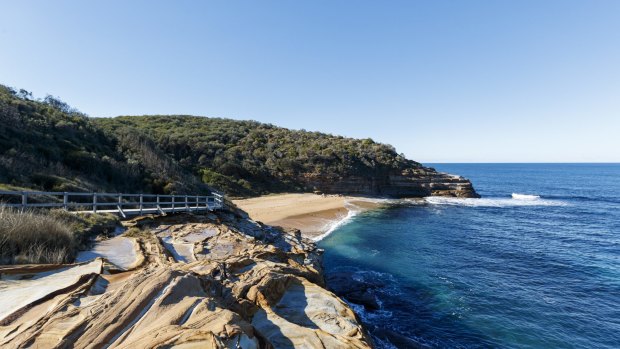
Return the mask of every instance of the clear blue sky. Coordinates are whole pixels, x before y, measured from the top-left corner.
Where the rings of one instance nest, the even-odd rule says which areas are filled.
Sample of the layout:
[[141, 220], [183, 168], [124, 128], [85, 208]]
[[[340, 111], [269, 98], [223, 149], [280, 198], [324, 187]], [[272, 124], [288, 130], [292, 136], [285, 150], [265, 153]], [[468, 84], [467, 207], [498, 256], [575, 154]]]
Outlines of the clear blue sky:
[[368, 137], [391, 144], [411, 158], [424, 162], [529, 162], [620, 161], [620, 1], [587, 0], [377, 1], [20, 1], [0, 0], [0, 83], [32, 91], [36, 96], [55, 95], [90, 115], [95, 117], [143, 114], [188, 114], [257, 120], [291, 128], [313, 130], [356, 137]]

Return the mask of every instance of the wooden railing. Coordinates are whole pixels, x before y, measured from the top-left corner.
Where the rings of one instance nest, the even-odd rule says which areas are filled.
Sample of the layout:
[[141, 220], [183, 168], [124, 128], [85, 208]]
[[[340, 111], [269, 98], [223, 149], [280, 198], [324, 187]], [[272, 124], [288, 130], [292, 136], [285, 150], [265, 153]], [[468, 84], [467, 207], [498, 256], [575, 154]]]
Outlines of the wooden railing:
[[21, 191], [0, 191], [0, 206], [18, 208], [23, 210], [33, 208], [61, 208], [71, 212], [117, 213], [123, 217], [130, 215], [140, 215], [150, 213], [162, 214], [180, 212], [211, 211], [224, 208], [224, 196], [220, 193], [214, 192], [208, 196], [170, 195], [141, 194], [105, 193], [63, 192]]

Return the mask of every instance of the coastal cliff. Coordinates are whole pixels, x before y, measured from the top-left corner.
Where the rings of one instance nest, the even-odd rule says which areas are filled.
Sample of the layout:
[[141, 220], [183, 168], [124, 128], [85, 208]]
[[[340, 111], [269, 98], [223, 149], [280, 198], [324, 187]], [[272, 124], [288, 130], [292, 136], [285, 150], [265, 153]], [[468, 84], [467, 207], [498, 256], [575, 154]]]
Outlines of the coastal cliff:
[[344, 178], [326, 178], [319, 175], [305, 177], [306, 185], [312, 187], [321, 192], [331, 194], [342, 194], [368, 196], [378, 196], [396, 198], [439, 196], [474, 198], [480, 197], [469, 180], [459, 176], [438, 172], [432, 168], [420, 166], [377, 176], [352, 176]]
[[326, 290], [321, 267], [321, 252], [297, 231], [289, 232], [252, 221], [241, 211], [212, 213], [205, 215], [177, 215], [165, 217], [142, 217], [129, 222], [133, 227], [122, 235], [109, 240], [128, 239], [134, 247], [134, 253], [125, 253], [125, 263], [116, 262], [115, 256], [102, 254], [97, 258], [71, 265], [0, 266], [0, 346], [7, 348], [30, 347], [58, 348], [62, 347], [159, 348], [371, 348], [372, 344], [351, 308], [334, 294]]

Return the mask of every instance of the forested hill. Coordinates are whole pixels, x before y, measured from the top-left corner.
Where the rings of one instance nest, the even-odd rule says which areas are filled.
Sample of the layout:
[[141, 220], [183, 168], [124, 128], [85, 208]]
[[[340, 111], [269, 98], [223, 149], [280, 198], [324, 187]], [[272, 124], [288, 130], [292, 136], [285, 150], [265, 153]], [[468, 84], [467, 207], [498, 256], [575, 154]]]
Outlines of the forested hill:
[[416, 168], [420, 165], [397, 154], [394, 148], [388, 145], [376, 143], [369, 139], [362, 140], [329, 135], [317, 132], [297, 131], [251, 121], [239, 121], [226, 119], [189, 116], [124, 116], [115, 118], [93, 119], [94, 123], [111, 134], [127, 133], [133, 130], [146, 134], [165, 152], [177, 160], [181, 166], [194, 173], [200, 173], [204, 182], [223, 189], [228, 192], [243, 195], [255, 195], [273, 192], [321, 190], [308, 184], [308, 180], [319, 177], [326, 181], [355, 176], [385, 176], [395, 171], [399, 172], [407, 168]]
[[442, 195], [476, 196], [468, 181], [440, 174], [398, 154], [393, 147], [366, 139], [353, 139], [316, 132], [296, 131], [257, 122], [190, 116], [125, 116], [113, 118], [89, 118], [56, 98], [49, 96], [42, 100], [35, 100], [24, 90], [17, 91], [1, 86], [0, 93], [0, 183], [23, 187], [58, 191], [81, 190], [141, 191], [159, 193], [185, 193], [208, 190], [208, 185], [220, 189], [233, 196], [253, 196], [268, 193], [314, 191], [371, 195], [407, 196]]
[[0, 84], [0, 188], [9, 189], [22, 188], [52, 191], [106, 191], [167, 193], [206, 192], [209, 188], [195, 176], [178, 165], [175, 160], [164, 154], [150, 138], [134, 131], [130, 134], [118, 133], [114, 135], [107, 134], [87, 116], [54, 97], [48, 96], [42, 100], [33, 100], [31, 94], [23, 89], [19, 92]]

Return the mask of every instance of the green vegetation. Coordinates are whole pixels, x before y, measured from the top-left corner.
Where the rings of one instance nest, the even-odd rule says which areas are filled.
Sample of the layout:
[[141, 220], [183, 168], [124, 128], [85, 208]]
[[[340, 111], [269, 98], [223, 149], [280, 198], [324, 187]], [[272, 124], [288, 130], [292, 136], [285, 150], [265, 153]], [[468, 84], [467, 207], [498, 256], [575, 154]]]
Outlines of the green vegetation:
[[29, 264], [50, 263], [55, 264], [72, 262], [78, 250], [86, 248], [95, 235], [111, 233], [119, 223], [117, 217], [109, 214], [105, 215], [96, 214], [78, 215], [59, 210], [34, 213], [29, 211], [23, 212], [0, 207], [0, 264]]
[[420, 165], [398, 154], [392, 146], [377, 143], [370, 139], [361, 140], [313, 132], [291, 130], [257, 122], [188, 116], [124, 116], [115, 118], [96, 119], [92, 121], [111, 135], [122, 133], [139, 132], [149, 136], [158, 147], [175, 159], [187, 171], [199, 174], [204, 182], [233, 195], [248, 196], [287, 191], [311, 191], [315, 189], [310, 183], [317, 178], [328, 181], [355, 176], [370, 178], [380, 178], [395, 173], [400, 174], [404, 169], [416, 168]]
[[320, 183], [331, 183], [357, 176], [373, 183], [384, 179], [391, 174], [400, 174], [406, 170], [420, 168], [419, 164], [398, 154], [392, 146], [377, 143], [370, 139], [353, 139], [316, 132], [291, 130], [257, 122], [189, 116], [130, 116], [94, 119], [87, 117], [56, 98], [49, 96], [42, 100], [32, 100], [31, 94], [23, 90], [17, 91], [0, 85], [0, 182], [10, 186], [59, 191], [97, 190], [101, 191], [192, 194], [207, 192], [211, 186], [234, 196], [252, 196], [270, 193], [322, 190]]
[[0, 85], [0, 184], [52, 191], [82, 191], [87, 190], [168, 193], [205, 191], [209, 190], [195, 176], [183, 172], [174, 162], [159, 151], [152, 142], [139, 134], [126, 135], [121, 132], [114, 137], [109, 137], [86, 116], [55, 97], [49, 96], [42, 100], [32, 100], [32, 95], [23, 89], [18, 92], [10, 88]]

